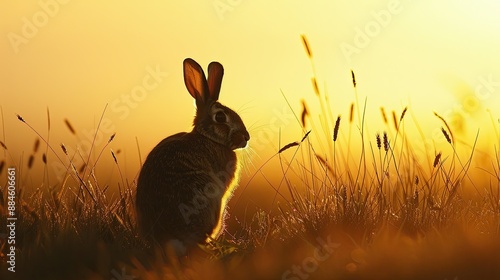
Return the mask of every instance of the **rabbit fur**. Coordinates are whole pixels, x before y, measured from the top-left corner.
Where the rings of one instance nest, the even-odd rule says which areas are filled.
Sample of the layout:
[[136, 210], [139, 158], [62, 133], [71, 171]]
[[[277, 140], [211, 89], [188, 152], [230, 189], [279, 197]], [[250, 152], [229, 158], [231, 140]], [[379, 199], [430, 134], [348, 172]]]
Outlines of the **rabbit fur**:
[[197, 109], [191, 132], [181, 132], [163, 139], [148, 155], [141, 169], [137, 184], [136, 206], [139, 228], [146, 239], [162, 245], [173, 244], [177, 251], [183, 252], [187, 249], [206, 242], [208, 238], [216, 238], [222, 230], [226, 204], [236, 183], [238, 164], [234, 149], [245, 148], [250, 137], [243, 122], [237, 113], [218, 102], [219, 94], [224, 70], [221, 64], [217, 62], [209, 63], [207, 79], [199, 64], [188, 57], [184, 62], [184, 81], [188, 91], [195, 100]]

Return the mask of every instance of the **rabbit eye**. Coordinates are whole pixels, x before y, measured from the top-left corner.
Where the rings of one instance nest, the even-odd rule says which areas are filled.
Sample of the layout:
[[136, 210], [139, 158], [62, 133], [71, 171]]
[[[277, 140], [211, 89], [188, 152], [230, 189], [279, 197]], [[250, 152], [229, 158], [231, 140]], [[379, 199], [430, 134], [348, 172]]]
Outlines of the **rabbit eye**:
[[214, 120], [218, 123], [225, 123], [227, 121], [227, 117], [226, 116], [223, 112], [220, 111], [218, 112], [214, 115]]

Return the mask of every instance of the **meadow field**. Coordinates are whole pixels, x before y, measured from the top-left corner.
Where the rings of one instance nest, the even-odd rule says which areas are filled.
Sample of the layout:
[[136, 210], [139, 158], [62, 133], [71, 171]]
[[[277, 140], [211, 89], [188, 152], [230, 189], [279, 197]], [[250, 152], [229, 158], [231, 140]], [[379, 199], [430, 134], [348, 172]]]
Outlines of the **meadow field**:
[[[378, 132], [370, 131], [370, 120], [365, 118], [365, 109], [371, 105], [369, 100], [358, 100], [356, 74], [351, 70], [353, 89], [353, 100], [346, 116], [334, 114], [328, 104], [328, 94], [318, 86], [315, 76], [312, 80], [312, 91], [317, 99], [303, 101], [301, 111], [293, 113], [302, 130], [297, 133], [297, 140], [289, 143], [275, 143], [281, 148], [258, 167], [243, 159], [242, 183], [230, 203], [226, 230], [219, 239], [181, 259], [157, 249], [152, 253], [138, 235], [134, 206], [136, 178], [127, 178], [121, 171], [121, 164], [117, 157], [120, 151], [110, 149], [116, 135], [109, 135], [102, 145], [92, 146], [92, 158], [83, 158], [74, 147], [68, 147], [34, 127], [20, 115], [16, 116], [18, 124], [38, 139], [19, 160], [9, 152], [5, 139], [1, 141], [0, 182], [1, 186], [0, 213], [1, 218], [0, 261], [0, 279], [291, 279], [500, 279], [500, 155], [499, 116], [492, 116], [487, 128], [495, 137], [488, 147], [477, 148], [483, 132], [478, 132], [465, 138], [454, 131], [454, 126], [437, 112], [434, 117], [445, 143], [424, 145], [423, 136], [408, 135], [407, 130], [421, 130], [410, 105], [402, 108], [399, 112], [381, 107], [379, 116], [384, 128]], [[107, 172], [100, 165], [100, 158], [111, 158], [121, 177], [114, 185], [102, 184], [96, 172]], [[47, 184], [47, 159], [50, 155], [66, 167], [62, 182]], [[271, 207], [249, 207], [244, 203], [245, 193], [258, 188], [266, 190], [263, 196], [271, 202]], [[40, 178], [21, 180], [22, 174], [29, 173], [35, 159], [44, 165]], [[263, 170], [271, 166], [281, 172], [272, 180]], [[302, 37], [306, 52], [313, 66], [311, 50], [306, 38]], [[320, 112], [311, 112], [307, 104], [315, 102], [319, 105]], [[9, 226], [12, 217], [16, 218], [13, 239]], [[15, 273], [8, 269], [14, 252]], [[240, 151], [241, 158], [252, 151], [252, 140], [247, 151]], [[69, 133], [75, 133], [71, 122], [65, 119]], [[54, 122], [47, 110], [47, 129]], [[16, 180], [16, 189], [11, 193], [8, 185]], [[77, 157], [83, 164], [75, 164]], [[284, 92], [284, 102], [289, 102]]]

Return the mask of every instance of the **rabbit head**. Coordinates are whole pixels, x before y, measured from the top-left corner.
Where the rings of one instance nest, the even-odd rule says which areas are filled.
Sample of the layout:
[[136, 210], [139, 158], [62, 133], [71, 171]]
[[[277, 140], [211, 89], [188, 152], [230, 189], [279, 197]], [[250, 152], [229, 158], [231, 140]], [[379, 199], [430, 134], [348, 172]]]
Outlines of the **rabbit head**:
[[234, 111], [218, 102], [222, 79], [224, 71], [222, 65], [217, 62], [211, 62], [208, 67], [208, 80], [206, 77], [200, 65], [192, 59], [188, 58], [184, 60], [184, 80], [188, 91], [195, 100], [197, 109], [193, 125], [193, 131], [217, 143], [227, 147], [232, 150], [245, 147], [250, 137], [248, 132], [239, 115]]

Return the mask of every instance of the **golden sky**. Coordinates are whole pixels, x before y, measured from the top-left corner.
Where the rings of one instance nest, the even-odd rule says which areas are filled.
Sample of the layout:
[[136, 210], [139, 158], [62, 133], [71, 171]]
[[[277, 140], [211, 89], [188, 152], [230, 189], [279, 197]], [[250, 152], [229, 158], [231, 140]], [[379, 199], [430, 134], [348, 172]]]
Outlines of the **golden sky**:
[[[43, 0], [39, 1], [1, 1], [0, 39], [0, 101], [5, 129], [0, 135], [16, 161], [30, 153], [36, 135], [15, 119], [18, 113], [45, 137], [47, 133], [47, 107], [51, 118], [51, 144], [56, 147], [63, 142], [68, 146], [84, 148], [92, 140], [95, 128], [107, 104], [98, 140], [103, 145], [112, 133], [118, 134], [110, 148], [123, 150], [119, 158], [131, 175], [138, 170], [137, 137], [143, 158], [155, 144], [168, 135], [190, 129], [195, 104], [183, 85], [182, 60], [190, 56], [206, 68], [209, 62], [215, 60], [222, 63], [226, 69], [219, 101], [239, 112], [252, 134], [251, 147], [264, 161], [278, 150], [278, 131], [282, 129], [282, 144], [301, 139], [300, 128], [283, 97], [282, 91], [296, 112], [300, 112], [300, 99], [306, 99], [314, 118], [319, 115], [319, 106], [310, 82], [313, 71], [301, 41], [301, 34], [307, 36], [312, 50], [315, 71], [320, 89], [328, 92], [330, 105], [334, 116], [341, 114], [346, 123], [350, 105], [354, 100], [350, 69], [356, 73], [360, 101], [367, 99], [367, 118], [371, 134], [383, 129], [379, 108], [383, 105], [389, 113], [394, 109], [399, 115], [405, 106], [415, 115], [430, 143], [442, 141], [438, 132], [442, 124], [432, 113], [437, 112], [450, 121], [458, 117], [457, 134], [468, 142], [482, 126], [481, 134], [493, 133], [489, 109], [494, 121], [499, 118], [500, 96], [500, 5], [498, 1], [416, 1], [402, 0], [362, 1], [266, 1], [262, 0], [156, 1], [99, 1]], [[64, 125], [64, 119], [68, 119], [78, 132], [74, 137]]]

